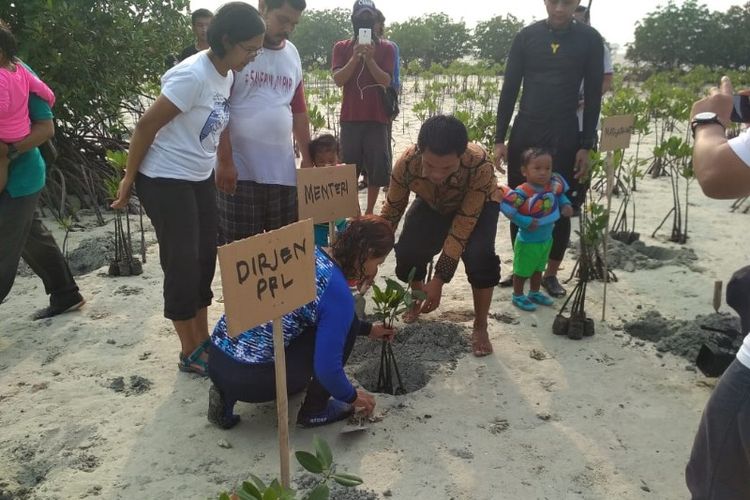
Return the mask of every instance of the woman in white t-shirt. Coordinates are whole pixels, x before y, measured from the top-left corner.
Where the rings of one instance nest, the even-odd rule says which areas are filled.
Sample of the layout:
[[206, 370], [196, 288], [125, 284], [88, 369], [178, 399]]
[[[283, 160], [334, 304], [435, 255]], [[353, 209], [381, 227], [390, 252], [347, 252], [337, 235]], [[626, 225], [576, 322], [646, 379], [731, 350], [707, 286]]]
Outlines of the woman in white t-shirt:
[[208, 334], [207, 309], [213, 297], [211, 286], [215, 271], [217, 224], [216, 192], [213, 175], [219, 138], [229, 119], [228, 100], [233, 81], [233, 71], [241, 71], [262, 49], [265, 25], [257, 9], [243, 2], [229, 2], [218, 10], [208, 29], [209, 48], [186, 59], [163, 75], [161, 94], [138, 122], [131, 140], [126, 172], [112, 208], [126, 208], [133, 184], [155, 230], [159, 244], [161, 265], [164, 272], [164, 315], [172, 321], [181, 342], [179, 370], [206, 375], [208, 359], [206, 349], [210, 343]]

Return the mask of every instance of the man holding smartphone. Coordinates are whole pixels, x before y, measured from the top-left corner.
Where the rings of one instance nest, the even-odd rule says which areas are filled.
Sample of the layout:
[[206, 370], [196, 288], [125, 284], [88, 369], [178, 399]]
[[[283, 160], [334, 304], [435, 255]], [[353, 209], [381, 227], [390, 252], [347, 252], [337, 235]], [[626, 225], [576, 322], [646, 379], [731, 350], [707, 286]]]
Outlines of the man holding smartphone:
[[725, 127], [732, 121], [750, 123], [750, 90], [734, 95], [730, 79], [724, 76], [718, 88], [713, 88], [710, 96], [695, 103], [691, 112], [693, 130], [695, 141], [693, 153], [693, 163], [696, 177], [705, 194], [711, 198], [728, 199], [735, 199], [750, 195], [750, 139], [750, 133], [746, 132], [731, 140], [726, 140]]
[[372, 0], [357, 0], [353, 6], [352, 21], [354, 32], [353, 38], [339, 41], [333, 46], [332, 70], [335, 83], [343, 89], [343, 94], [340, 119], [341, 125], [340, 138], [343, 162], [357, 165], [359, 171], [366, 171], [368, 186], [367, 214], [372, 214], [381, 188], [390, 183], [391, 161], [388, 146], [388, 128], [389, 118], [385, 111], [383, 100], [384, 88], [390, 85], [394, 69], [394, 50], [392, 45], [379, 38], [373, 31], [376, 21], [376, 9]]
[[[729, 500], [750, 498], [750, 337], [748, 335], [733, 362], [721, 377], [704, 410], [686, 470], [686, 483], [693, 499]], [[725, 75], [719, 88], [712, 88], [711, 96], [694, 103], [691, 115], [691, 125], [694, 136], [693, 164], [696, 178], [707, 196], [720, 199], [734, 199], [750, 195], [750, 131], [730, 140], [726, 139], [725, 128], [731, 121], [750, 123], [750, 104], [746, 104], [749, 91], [734, 96], [731, 81]], [[738, 270], [726, 286], [726, 303], [738, 312], [741, 320], [742, 334], [747, 335], [750, 331], [750, 266]]]

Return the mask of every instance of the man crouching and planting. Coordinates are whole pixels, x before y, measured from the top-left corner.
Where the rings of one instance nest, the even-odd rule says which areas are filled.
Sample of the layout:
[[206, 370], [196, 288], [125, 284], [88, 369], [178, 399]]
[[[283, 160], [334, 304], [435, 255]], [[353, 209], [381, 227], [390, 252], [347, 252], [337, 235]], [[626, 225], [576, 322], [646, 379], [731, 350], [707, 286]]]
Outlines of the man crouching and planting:
[[[468, 143], [467, 129], [456, 117], [439, 115], [427, 120], [420, 129], [417, 145], [408, 148], [394, 166], [387, 197], [381, 215], [396, 228], [407, 207], [412, 191], [417, 197], [406, 214], [403, 229], [395, 249], [397, 262], [396, 273], [399, 279], [406, 281], [412, 268], [416, 269], [412, 289], [425, 291], [426, 299], [409, 311], [403, 319], [407, 322], [415, 321], [420, 313], [428, 313], [437, 309], [440, 303], [443, 286], [453, 278], [460, 258], [464, 261], [467, 277], [472, 287], [475, 315], [472, 338], [472, 350], [477, 357], [493, 353], [487, 330], [487, 320], [494, 287], [499, 283], [500, 261], [495, 251], [495, 239], [499, 212], [497, 203], [490, 200], [491, 196], [498, 188], [493, 166], [482, 146]], [[425, 283], [428, 264], [438, 252], [442, 252], [436, 263], [434, 276]]]

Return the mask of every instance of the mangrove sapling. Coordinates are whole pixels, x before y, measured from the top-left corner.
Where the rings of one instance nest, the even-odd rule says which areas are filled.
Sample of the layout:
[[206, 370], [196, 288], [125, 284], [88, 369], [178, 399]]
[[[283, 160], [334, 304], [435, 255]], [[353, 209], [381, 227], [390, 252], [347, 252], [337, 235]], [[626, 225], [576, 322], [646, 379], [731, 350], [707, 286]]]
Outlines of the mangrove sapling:
[[607, 269], [605, 278], [604, 256], [603, 246], [605, 229], [608, 223], [609, 218], [604, 205], [593, 202], [588, 202], [581, 210], [580, 219], [580, 229], [575, 231], [579, 236], [579, 256], [566, 283], [576, 277], [580, 280], [585, 276], [588, 281], [595, 280], [613, 282], [618, 280], [616, 275], [611, 269]]
[[[326, 117], [322, 113], [317, 105], [318, 104], [310, 104], [308, 109], [308, 113], [313, 135], [315, 135], [322, 129], [326, 126]], [[309, 99], [308, 102], [312, 102]]]
[[[593, 319], [587, 317], [585, 310], [585, 302], [588, 282], [595, 277], [592, 272], [594, 268], [593, 261], [597, 244], [602, 238], [603, 230], [607, 223], [606, 215], [602, 206], [590, 203], [590, 208], [582, 210], [579, 221], [579, 256], [573, 274], [577, 271], [578, 281], [559, 311], [554, 320], [552, 330], [555, 335], [567, 335], [570, 339], [579, 340], [586, 336], [593, 336], [595, 331]], [[593, 223], [587, 215], [587, 211], [596, 215]], [[564, 316], [566, 308], [571, 305], [570, 316]]]
[[313, 440], [314, 454], [304, 451], [295, 452], [295, 457], [300, 465], [307, 471], [318, 477], [316, 484], [306, 492], [292, 490], [281, 485], [281, 483], [277, 478], [267, 485], [264, 481], [255, 475], [250, 475], [252, 481], [246, 481], [231, 494], [226, 492], [219, 495], [219, 500], [326, 500], [330, 498], [330, 485], [334, 482], [349, 489], [363, 484], [363, 480], [358, 476], [343, 472], [338, 472], [333, 460], [333, 456], [330, 448], [326, 441], [314, 435]]
[[[649, 110], [654, 122], [654, 130], [656, 134], [656, 148], [662, 147], [664, 143], [671, 139], [678, 129], [678, 124], [687, 122], [689, 113], [695, 94], [682, 86], [677, 85], [671, 80], [671, 75], [657, 73], [648, 79], [643, 88], [649, 93], [647, 101]], [[654, 161], [646, 172], [651, 174], [655, 178], [670, 173], [663, 156], [654, 155]]]
[[[652, 234], [652, 238], [660, 230], [669, 217], [673, 215], [673, 225], [670, 240], [677, 243], [684, 244], [687, 240], [688, 210], [687, 206], [689, 195], [689, 187], [694, 177], [692, 165], [692, 146], [678, 137], [674, 136], [654, 150], [654, 155], [663, 158], [664, 164], [669, 168], [673, 198], [673, 206]], [[684, 179], [686, 183], [685, 192], [685, 206], [684, 211], [681, 199], [680, 178]]]
[[[372, 284], [373, 294], [373, 300], [376, 314], [386, 328], [393, 329], [393, 322], [397, 317], [413, 307], [419, 302], [425, 299], [426, 295], [423, 291], [410, 289], [417, 269], [413, 268], [409, 274], [406, 287], [391, 278], [385, 278], [386, 286], [384, 290], [376, 285]], [[383, 340], [381, 347], [381, 359], [378, 374], [377, 392], [399, 395], [405, 392], [391, 344], [389, 340]], [[393, 375], [395, 371], [397, 386], [393, 387]]]
[[750, 210], [750, 204], [743, 207], [747, 201], [750, 197], [746, 197], [735, 200], [732, 204], [729, 211], [733, 213], [741, 209], [742, 213], [748, 213]]
[[[133, 256], [130, 223], [128, 208], [124, 209], [115, 209], [114, 229], [115, 233], [115, 259], [110, 263], [109, 276], [133, 276], [143, 274], [142, 262]], [[113, 174], [106, 179], [105, 183], [110, 199], [116, 199], [119, 186], [127, 161], [127, 153], [123, 151], [107, 151], [107, 159], [113, 170]], [[143, 224], [142, 211], [140, 215], [141, 246], [142, 253], [145, 258], [145, 232]], [[123, 215], [125, 219], [125, 225], [123, 225]]]

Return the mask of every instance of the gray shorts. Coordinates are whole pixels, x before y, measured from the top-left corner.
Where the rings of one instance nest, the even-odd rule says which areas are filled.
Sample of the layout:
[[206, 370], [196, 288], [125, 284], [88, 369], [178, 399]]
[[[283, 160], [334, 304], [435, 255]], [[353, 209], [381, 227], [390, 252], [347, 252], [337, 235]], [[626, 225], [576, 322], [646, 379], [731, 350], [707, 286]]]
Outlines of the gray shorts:
[[686, 481], [693, 500], [737, 500], [750, 498], [750, 371], [736, 359], [725, 372], [712, 394], [705, 408], [695, 439], [690, 459], [686, 469]]
[[356, 164], [359, 173], [366, 172], [368, 185], [378, 187], [388, 186], [390, 182], [391, 168], [391, 159], [389, 151], [388, 124], [372, 122], [341, 122], [340, 138], [343, 162], [349, 164]]

